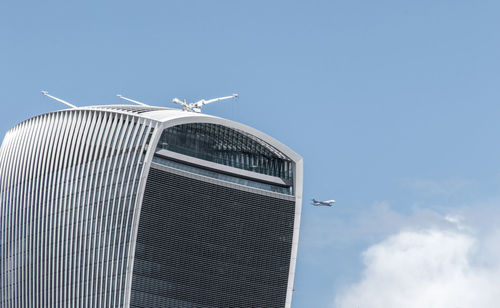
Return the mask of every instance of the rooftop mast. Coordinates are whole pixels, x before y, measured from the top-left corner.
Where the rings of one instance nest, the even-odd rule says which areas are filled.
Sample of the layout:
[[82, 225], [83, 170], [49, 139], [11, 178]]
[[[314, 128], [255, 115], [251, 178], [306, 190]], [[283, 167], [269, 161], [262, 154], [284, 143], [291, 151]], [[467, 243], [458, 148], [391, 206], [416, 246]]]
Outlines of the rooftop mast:
[[138, 105], [145, 106], [150, 106], [148, 105], [143, 103], [129, 98], [122, 96], [124, 95], [118, 94], [117, 95], [118, 97], [124, 100], [134, 103]]
[[48, 94], [48, 92], [46, 91], [41, 91], [42, 94], [57, 101], [66, 105], [72, 108], [78, 108], [78, 107], [68, 102], [61, 99]]

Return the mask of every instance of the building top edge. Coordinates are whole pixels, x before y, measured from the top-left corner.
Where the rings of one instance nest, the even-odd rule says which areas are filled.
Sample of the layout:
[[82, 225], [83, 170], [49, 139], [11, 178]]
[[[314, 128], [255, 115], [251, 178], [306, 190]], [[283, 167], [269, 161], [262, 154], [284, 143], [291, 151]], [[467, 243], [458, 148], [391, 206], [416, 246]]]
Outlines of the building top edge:
[[270, 136], [252, 127], [230, 120], [206, 114], [184, 111], [182, 109], [152, 106], [125, 105], [105, 105], [85, 106], [74, 108], [63, 109], [42, 114], [36, 116], [18, 123], [15, 127], [34, 118], [54, 113], [84, 111], [88, 110], [93, 111], [102, 111], [128, 115], [153, 121], [159, 123], [162, 130], [171, 126], [189, 123], [210, 123], [223, 125], [246, 132], [268, 143], [276, 148], [295, 162], [301, 161], [302, 157], [281, 142]]

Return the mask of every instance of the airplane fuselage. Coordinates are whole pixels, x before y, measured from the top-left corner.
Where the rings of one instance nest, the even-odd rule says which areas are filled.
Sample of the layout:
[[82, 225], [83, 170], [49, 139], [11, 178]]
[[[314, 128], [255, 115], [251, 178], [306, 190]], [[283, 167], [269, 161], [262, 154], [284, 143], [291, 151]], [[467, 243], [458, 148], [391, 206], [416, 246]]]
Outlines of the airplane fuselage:
[[318, 201], [318, 200], [313, 199], [312, 202], [313, 205], [316, 206], [329, 206], [331, 207], [335, 201], [335, 200]]

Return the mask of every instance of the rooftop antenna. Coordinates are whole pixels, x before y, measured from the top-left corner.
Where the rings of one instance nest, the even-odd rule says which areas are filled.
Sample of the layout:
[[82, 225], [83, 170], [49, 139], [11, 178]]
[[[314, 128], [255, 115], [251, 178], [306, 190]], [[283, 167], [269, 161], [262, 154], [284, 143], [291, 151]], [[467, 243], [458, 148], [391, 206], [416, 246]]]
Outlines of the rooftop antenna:
[[48, 92], [46, 91], [41, 91], [42, 94], [57, 101], [66, 105], [72, 108], [78, 108], [78, 107], [68, 102], [61, 99], [48, 94]]
[[117, 95], [118, 97], [124, 100], [134, 103], [138, 105], [145, 106], [150, 106], [148, 105], [143, 103], [129, 98], [122, 96], [124, 95], [118, 94]]
[[211, 103], [229, 99], [238, 97], [238, 94], [234, 94], [230, 96], [221, 97], [208, 100], [203, 99], [193, 103], [186, 103], [186, 99], [182, 101], [175, 97], [172, 101], [173, 103], [178, 104], [182, 106], [184, 111], [186, 111], [200, 113], [201, 111], [202, 106]]

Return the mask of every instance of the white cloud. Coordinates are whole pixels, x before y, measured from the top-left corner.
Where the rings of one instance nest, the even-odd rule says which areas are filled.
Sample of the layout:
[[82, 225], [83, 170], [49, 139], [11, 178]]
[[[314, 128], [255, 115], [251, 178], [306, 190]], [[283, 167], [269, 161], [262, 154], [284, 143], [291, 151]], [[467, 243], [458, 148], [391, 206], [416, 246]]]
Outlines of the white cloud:
[[443, 218], [447, 221], [453, 224], [460, 230], [464, 230], [469, 229], [468, 227], [463, 224], [464, 218], [458, 215], [447, 215]]
[[[363, 253], [365, 268], [361, 281], [345, 289], [336, 296], [335, 307], [342, 308], [476, 308], [500, 307], [500, 262], [498, 258], [500, 233], [491, 233], [482, 239], [463, 229], [434, 228], [418, 231], [403, 231], [372, 246]], [[457, 224], [457, 218], [449, 215], [447, 220]]]
[[380, 241], [388, 236], [409, 228], [420, 228], [432, 226], [442, 228], [454, 227], [457, 222], [443, 219], [442, 215], [433, 210], [414, 207], [410, 214], [402, 214], [391, 208], [388, 202], [374, 202], [370, 207], [362, 210], [357, 209], [351, 210], [346, 210], [342, 215], [335, 211], [325, 213], [325, 211], [319, 211], [310, 217], [308, 222], [307, 228], [303, 228], [300, 235], [301, 245], [310, 246], [317, 248], [333, 247], [347, 243], [370, 241], [371, 243]]

